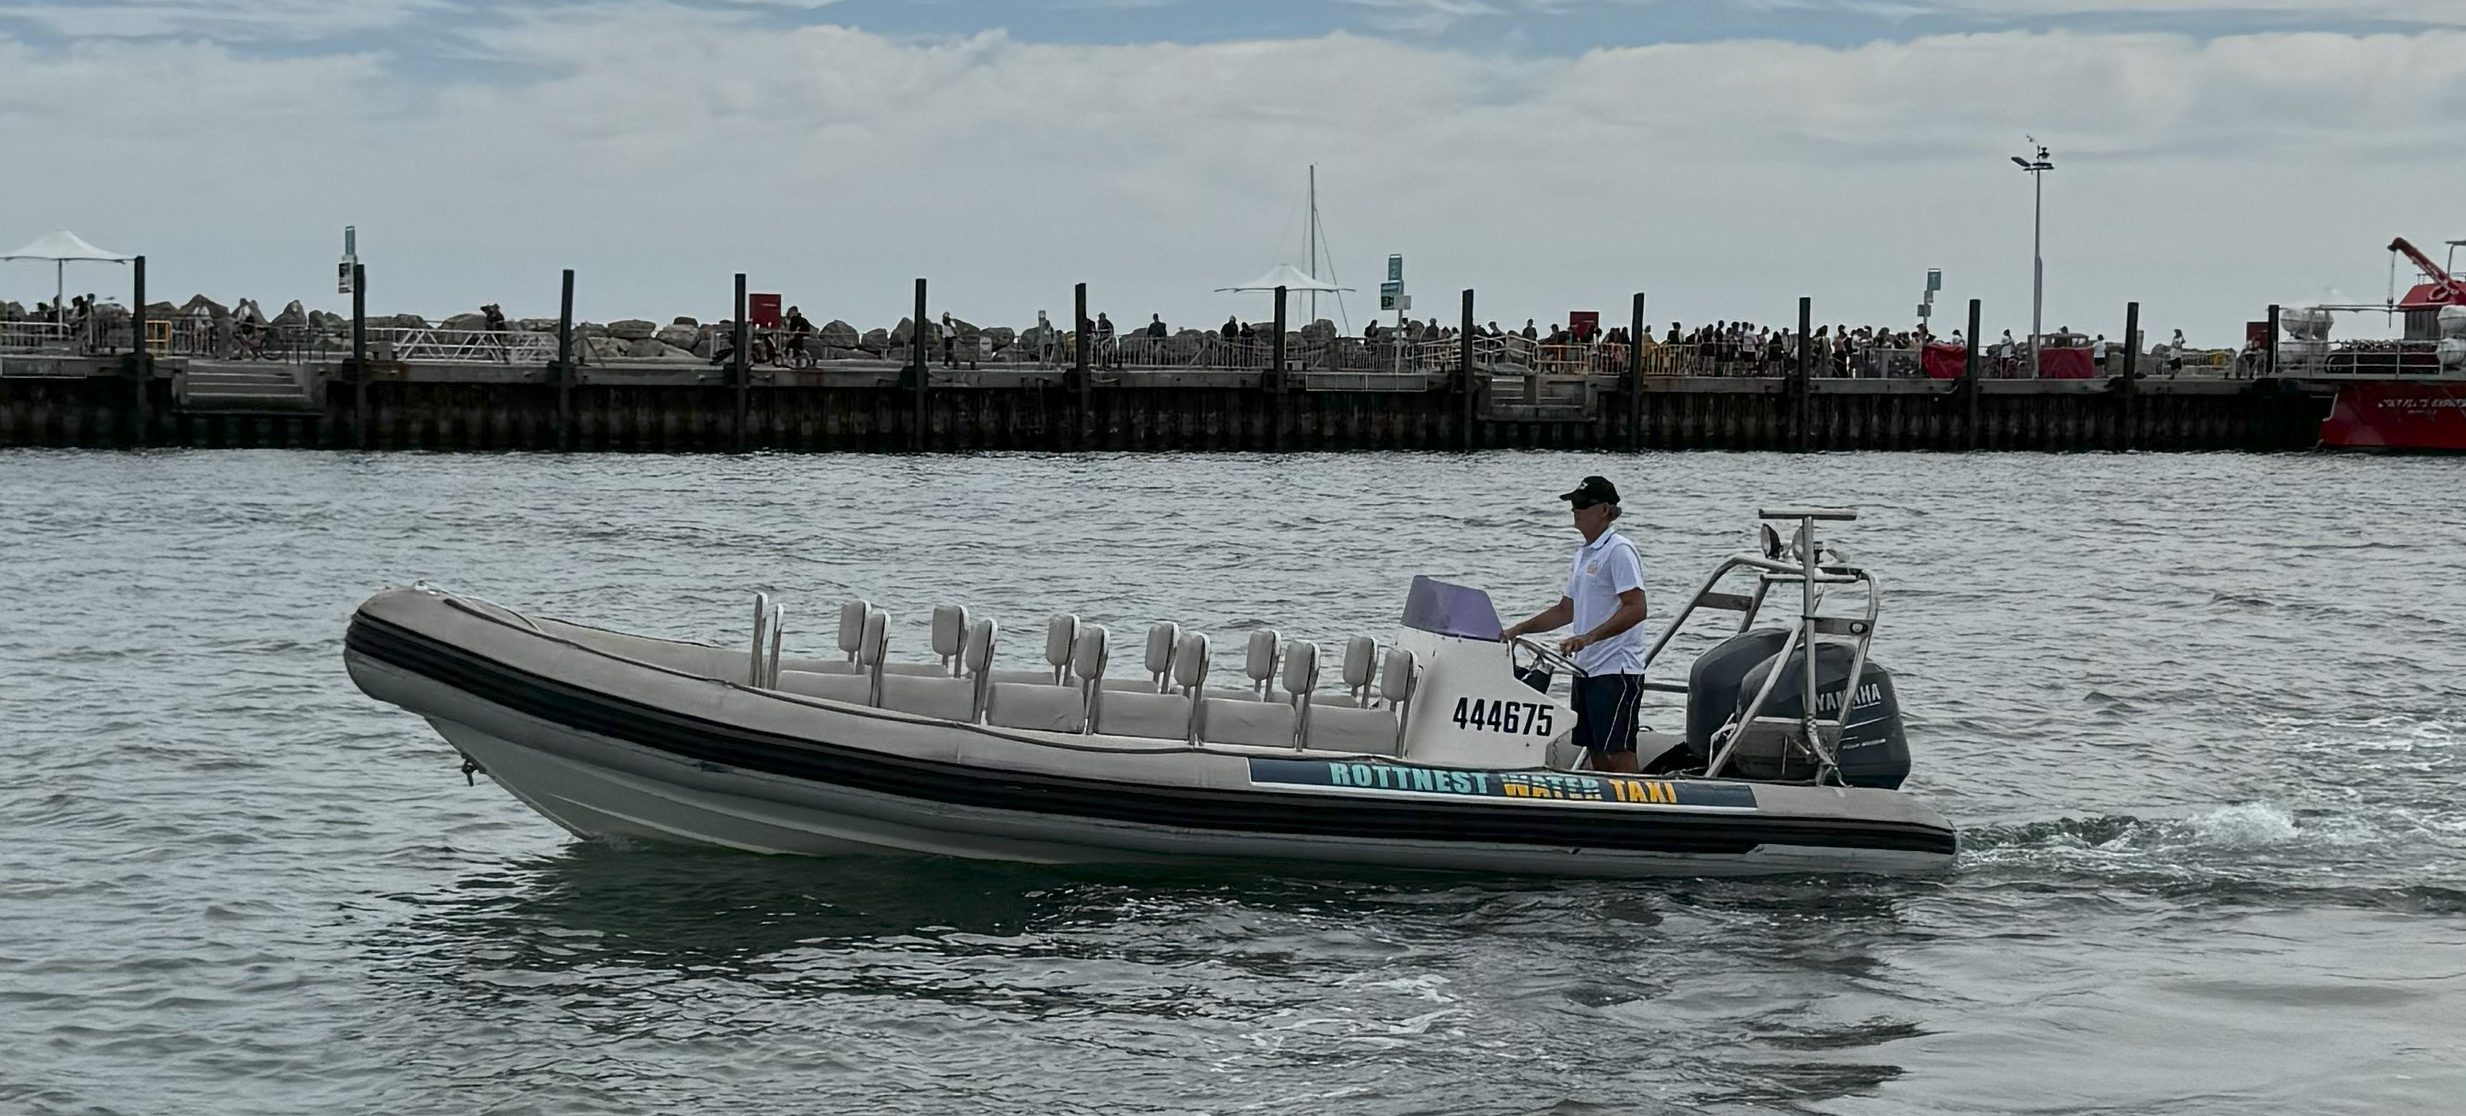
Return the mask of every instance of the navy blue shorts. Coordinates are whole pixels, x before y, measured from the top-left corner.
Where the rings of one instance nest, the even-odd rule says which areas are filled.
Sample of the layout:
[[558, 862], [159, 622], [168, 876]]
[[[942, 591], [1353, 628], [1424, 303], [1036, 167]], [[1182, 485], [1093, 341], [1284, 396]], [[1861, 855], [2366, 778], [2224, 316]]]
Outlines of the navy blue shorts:
[[1572, 698], [1577, 718], [1573, 741], [1592, 755], [1632, 753], [1637, 750], [1642, 675], [1635, 674], [1606, 674], [1574, 677]]

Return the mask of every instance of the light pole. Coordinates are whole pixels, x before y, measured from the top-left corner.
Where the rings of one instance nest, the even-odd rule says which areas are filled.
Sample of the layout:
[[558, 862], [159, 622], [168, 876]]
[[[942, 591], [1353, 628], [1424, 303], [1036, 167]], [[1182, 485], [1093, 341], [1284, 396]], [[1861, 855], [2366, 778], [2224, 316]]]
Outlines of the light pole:
[[2043, 175], [2053, 168], [2047, 148], [2032, 137], [2027, 137], [2035, 147], [2035, 159], [2016, 156], [2011, 160], [2033, 178], [2035, 199], [2033, 223], [2033, 315], [2029, 344], [2030, 378], [2035, 379], [2040, 376], [2039, 363], [2041, 338], [2043, 331]]

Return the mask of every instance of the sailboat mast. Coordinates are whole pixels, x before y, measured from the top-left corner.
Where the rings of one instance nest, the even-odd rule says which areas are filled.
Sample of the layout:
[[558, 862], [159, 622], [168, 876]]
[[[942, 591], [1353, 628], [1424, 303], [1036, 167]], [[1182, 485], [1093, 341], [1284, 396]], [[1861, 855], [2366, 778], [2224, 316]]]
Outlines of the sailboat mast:
[[[1318, 214], [1315, 197], [1315, 164], [1309, 164], [1309, 184], [1308, 221], [1309, 247], [1308, 269], [1314, 279], [1318, 279]], [[1310, 321], [1318, 321], [1317, 290], [1310, 292]]]

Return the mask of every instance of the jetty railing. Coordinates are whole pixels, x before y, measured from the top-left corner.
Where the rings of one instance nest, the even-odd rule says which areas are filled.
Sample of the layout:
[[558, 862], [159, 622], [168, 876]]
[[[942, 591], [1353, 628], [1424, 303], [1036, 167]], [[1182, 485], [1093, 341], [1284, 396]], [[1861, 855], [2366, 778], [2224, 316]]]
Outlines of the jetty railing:
[[26, 353], [70, 350], [73, 346], [73, 328], [67, 324], [21, 321], [0, 323], [0, 352]]

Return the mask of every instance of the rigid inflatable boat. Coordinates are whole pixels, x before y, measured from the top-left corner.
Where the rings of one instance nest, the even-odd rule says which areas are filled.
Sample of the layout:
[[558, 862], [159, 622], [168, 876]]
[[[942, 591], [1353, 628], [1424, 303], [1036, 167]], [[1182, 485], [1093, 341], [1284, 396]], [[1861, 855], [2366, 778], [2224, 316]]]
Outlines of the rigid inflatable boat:
[[[1481, 590], [1417, 577], [1391, 645], [1354, 637], [1323, 680], [1318, 645], [1250, 631], [1238, 679], [1217, 680], [1211, 638], [1161, 623], [1146, 633], [1140, 672], [1116, 677], [1109, 630], [1065, 614], [1047, 624], [1040, 670], [997, 669], [998, 624], [956, 606], [934, 612], [931, 662], [892, 662], [883, 611], [857, 600], [840, 609], [836, 655], [804, 659], [784, 654], [783, 609], [757, 596], [749, 649], [675, 642], [536, 617], [426, 586], [380, 593], [358, 608], [345, 641], [348, 672], [365, 693], [423, 716], [480, 773], [573, 834], [805, 855], [916, 854], [1046, 863], [1260, 860], [1592, 876], [1722, 875], [1816, 871], [1922, 872], [1950, 862], [1956, 834], [1935, 811], [1900, 787], [1910, 765], [1889, 673], [1867, 659], [1879, 597], [1874, 579], [1816, 538], [1817, 524], [1853, 517], [1830, 509], [1765, 511], [1760, 548], [1726, 558], [1652, 644], [1645, 688], [1676, 705], [1683, 729], [1643, 737], [1653, 776], [1589, 772], [1568, 742], [1574, 713], [1548, 679], [1574, 667], [1535, 639], [1502, 643], [1498, 613]], [[1691, 660], [1682, 681], [1655, 667], [1693, 617], [1735, 613], [1734, 632]]]

